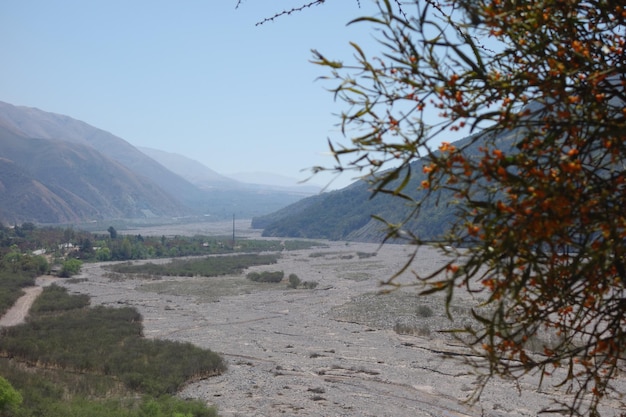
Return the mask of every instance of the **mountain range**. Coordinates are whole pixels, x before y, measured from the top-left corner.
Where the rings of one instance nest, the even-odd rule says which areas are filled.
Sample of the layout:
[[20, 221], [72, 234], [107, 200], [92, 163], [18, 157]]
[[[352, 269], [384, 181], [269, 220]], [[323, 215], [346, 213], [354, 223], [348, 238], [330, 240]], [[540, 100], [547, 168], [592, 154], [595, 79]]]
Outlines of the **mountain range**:
[[313, 193], [313, 189], [306, 189], [248, 184], [222, 176], [197, 162], [181, 156], [156, 150], [138, 149], [125, 140], [103, 130], [67, 116], [0, 102], [0, 222], [7, 223], [33, 222], [38, 223], [77, 223], [109, 219], [130, 219], [165, 218], [202, 215], [215, 219], [228, 218], [234, 214], [246, 218], [272, 212]]

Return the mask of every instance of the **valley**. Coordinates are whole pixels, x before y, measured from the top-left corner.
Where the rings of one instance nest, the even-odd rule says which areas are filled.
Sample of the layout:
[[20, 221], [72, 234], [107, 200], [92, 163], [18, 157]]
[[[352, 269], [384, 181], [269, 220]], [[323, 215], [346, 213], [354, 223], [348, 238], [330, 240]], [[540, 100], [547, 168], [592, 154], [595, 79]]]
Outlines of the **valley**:
[[[476, 371], [462, 363], [462, 359], [475, 359], [447, 334], [438, 331], [468, 325], [471, 296], [465, 293], [455, 303], [456, 321], [452, 323], [444, 316], [443, 299], [434, 296], [418, 299], [412, 296], [416, 289], [410, 287], [380, 296], [380, 281], [387, 279], [407, 261], [412, 247], [329, 241], [327, 247], [284, 252], [278, 264], [249, 268], [255, 272], [283, 270], [286, 276], [294, 273], [303, 281], [317, 282], [315, 289], [290, 289], [284, 284], [257, 284], [245, 279], [245, 274], [213, 278], [113, 276], [101, 263], [85, 264], [81, 274], [62, 284], [72, 292], [90, 294], [92, 305], [136, 307], [143, 317], [145, 337], [189, 342], [222, 354], [228, 363], [228, 370], [222, 375], [191, 383], [180, 393], [181, 397], [198, 399], [217, 406], [221, 417], [251, 416], [445, 416], [464, 417], [535, 416], [555, 398], [564, 398], [566, 394], [554, 387], [555, 380], [546, 379], [540, 389], [538, 377], [530, 375], [522, 380], [520, 386], [498, 379], [490, 381], [477, 404], [466, 403], [476, 388]], [[232, 223], [186, 225], [183, 230], [164, 227], [140, 231], [145, 235], [212, 233], [224, 235], [232, 231]], [[434, 270], [443, 260], [435, 250], [425, 247], [420, 249], [411, 269], [421, 273]], [[237, 236], [259, 238], [259, 233], [241, 221], [237, 224]], [[618, 402], [607, 401], [604, 415], [618, 415]], [[412, 273], [406, 272], [398, 278], [403, 283], [413, 282]], [[622, 392], [626, 386], [623, 379], [615, 380]]]

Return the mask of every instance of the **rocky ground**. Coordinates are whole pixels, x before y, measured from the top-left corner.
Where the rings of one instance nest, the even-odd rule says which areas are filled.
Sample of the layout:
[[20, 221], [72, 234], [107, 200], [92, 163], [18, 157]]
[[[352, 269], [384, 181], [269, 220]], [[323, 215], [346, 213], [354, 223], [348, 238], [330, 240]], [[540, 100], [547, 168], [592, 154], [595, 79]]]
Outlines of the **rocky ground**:
[[[137, 307], [143, 316], [146, 336], [189, 342], [220, 352], [228, 360], [229, 370], [220, 376], [192, 383], [181, 392], [182, 397], [198, 398], [218, 407], [220, 416], [449, 416], [535, 416], [555, 398], [567, 399], [566, 395], [546, 384], [539, 390], [536, 378], [528, 377], [518, 386], [509, 381], [493, 380], [487, 387], [478, 403], [471, 405], [465, 402], [476, 389], [476, 377], [472, 369], [459, 360], [469, 353], [437, 330], [463, 324], [471, 301], [469, 295], [460, 298], [453, 308], [459, 318], [452, 326], [443, 315], [443, 302], [441, 298], [416, 299], [411, 289], [380, 296], [380, 280], [387, 279], [408, 260], [411, 249], [406, 247], [336, 242], [329, 242], [326, 248], [284, 253], [278, 265], [259, 267], [255, 270], [282, 270], [287, 275], [294, 273], [303, 281], [318, 282], [316, 289], [288, 289], [285, 284], [253, 284], [242, 275], [218, 278], [188, 278], [147, 280], [131, 279], [113, 280], [101, 264], [85, 264], [78, 279], [63, 282], [70, 290], [91, 295], [92, 303], [113, 306], [129, 305]], [[424, 248], [419, 251], [412, 268], [419, 272], [432, 271], [444, 261], [435, 250]], [[619, 416], [618, 403], [608, 402], [607, 416]], [[258, 237], [257, 232], [245, 228], [237, 231], [240, 236]], [[412, 275], [406, 272], [399, 280], [411, 283]], [[153, 234], [169, 234], [163, 228]]]

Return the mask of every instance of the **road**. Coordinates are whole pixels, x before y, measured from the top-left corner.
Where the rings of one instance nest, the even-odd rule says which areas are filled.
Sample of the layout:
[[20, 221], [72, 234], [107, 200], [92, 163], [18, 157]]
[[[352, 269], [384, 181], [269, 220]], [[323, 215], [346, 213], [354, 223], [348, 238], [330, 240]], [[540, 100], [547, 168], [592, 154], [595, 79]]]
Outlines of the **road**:
[[35, 300], [42, 292], [44, 287], [49, 285], [59, 279], [57, 277], [49, 276], [42, 276], [37, 278], [35, 286], [28, 287], [24, 288], [24, 295], [18, 299], [15, 303], [0, 320], [0, 327], [9, 327], [18, 325], [24, 322], [32, 305]]

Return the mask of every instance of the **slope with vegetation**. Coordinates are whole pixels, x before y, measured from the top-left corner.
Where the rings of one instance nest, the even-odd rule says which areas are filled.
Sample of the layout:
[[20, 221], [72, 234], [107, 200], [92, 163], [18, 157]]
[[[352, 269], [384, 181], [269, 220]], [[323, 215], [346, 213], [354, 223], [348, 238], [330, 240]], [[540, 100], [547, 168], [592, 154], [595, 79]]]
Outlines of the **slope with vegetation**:
[[[388, 235], [387, 223], [391, 224], [404, 222], [404, 228], [414, 234], [418, 235], [424, 241], [436, 241], [442, 239], [448, 231], [453, 220], [457, 201], [449, 190], [440, 190], [435, 197], [420, 208], [422, 216], [411, 219], [411, 214], [415, 207], [409, 201], [421, 199], [425, 192], [420, 188], [421, 183], [428, 177], [422, 172], [427, 160], [421, 159], [414, 162], [391, 178], [388, 185], [394, 187], [400, 184], [402, 178], [408, 173], [411, 177], [405, 185], [405, 198], [397, 198], [392, 194], [382, 192], [373, 194], [372, 180], [364, 179], [342, 189], [306, 198], [271, 214], [253, 218], [252, 227], [262, 229], [264, 237], [295, 237], [319, 239], [360, 241], [367, 242], [382, 242]], [[475, 157], [479, 155], [480, 141], [466, 145], [472, 141], [472, 136], [456, 142], [455, 146], [464, 146], [468, 155]], [[513, 136], [505, 133], [498, 141], [502, 147], [510, 148]]]
[[186, 343], [145, 339], [142, 335], [141, 316], [133, 309], [88, 308], [89, 298], [81, 295], [69, 295], [63, 287], [53, 286], [46, 288], [33, 306], [26, 324], [2, 330], [0, 341], [0, 357], [9, 359], [0, 359], [0, 371], [24, 399], [14, 412], [16, 416], [33, 416], [37, 415], [56, 416], [74, 415], [113, 416], [176, 416], [201, 417], [216, 416], [215, 411], [207, 408], [199, 402], [178, 400], [173, 396], [187, 381], [219, 374], [225, 370], [225, 364], [217, 354]]

